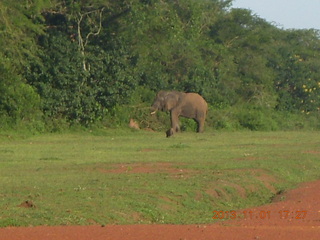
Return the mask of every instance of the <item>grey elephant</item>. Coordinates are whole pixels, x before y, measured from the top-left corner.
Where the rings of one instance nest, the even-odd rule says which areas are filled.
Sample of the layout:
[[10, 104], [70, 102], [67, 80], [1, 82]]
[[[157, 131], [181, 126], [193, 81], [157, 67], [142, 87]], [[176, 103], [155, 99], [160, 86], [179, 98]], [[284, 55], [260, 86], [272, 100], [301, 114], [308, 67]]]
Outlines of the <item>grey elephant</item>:
[[163, 111], [169, 111], [171, 118], [171, 127], [166, 133], [168, 138], [176, 132], [180, 131], [179, 122], [179, 116], [194, 119], [198, 125], [197, 132], [203, 132], [206, 117], [208, 108], [207, 103], [202, 96], [196, 93], [187, 93], [175, 91], [160, 91], [155, 98], [154, 102], [151, 108], [151, 114], [155, 114], [158, 110]]

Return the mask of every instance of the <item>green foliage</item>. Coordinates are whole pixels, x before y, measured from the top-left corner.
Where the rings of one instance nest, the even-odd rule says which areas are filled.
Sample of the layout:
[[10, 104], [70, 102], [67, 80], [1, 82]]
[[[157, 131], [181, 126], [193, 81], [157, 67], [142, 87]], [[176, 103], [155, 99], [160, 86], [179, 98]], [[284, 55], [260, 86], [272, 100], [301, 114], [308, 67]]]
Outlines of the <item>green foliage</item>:
[[79, 70], [81, 63], [81, 59], [77, 53], [76, 46], [72, 45], [71, 41], [58, 32], [54, 32], [50, 37], [44, 37], [41, 40], [44, 50], [41, 56], [41, 62], [32, 63], [34, 64], [29, 68], [28, 77], [29, 83], [36, 87], [42, 99], [43, 106], [42, 107], [46, 116], [54, 118], [64, 117], [69, 120], [77, 121], [85, 124], [99, 116], [92, 116], [94, 111], [98, 111], [98, 109], [94, 109], [95, 105], [94, 97], [94, 93], [90, 92], [91, 89], [87, 86], [85, 73]]
[[240, 104], [229, 108], [217, 109], [213, 107], [209, 108], [208, 116], [206, 122], [207, 125], [216, 129], [220, 129], [231, 130], [231, 131], [247, 129], [255, 131], [259, 130], [262, 131], [291, 130], [320, 130], [319, 120], [319, 116], [317, 113], [311, 114], [302, 114], [292, 113], [285, 111], [276, 111], [272, 109], [267, 109], [263, 107], [255, 105], [245, 104]]
[[20, 124], [20, 122], [29, 122], [37, 121], [41, 113], [39, 110], [40, 103], [40, 99], [38, 95], [31, 86], [25, 83], [21, 77], [15, 73], [11, 72], [12, 64], [9, 59], [4, 56], [0, 53], [0, 128], [8, 128], [15, 127], [15, 124]]
[[30, 5], [24, 1], [0, 1], [0, 43], [1, 47], [0, 52], [0, 125], [2, 129], [7, 128], [15, 128], [19, 125], [25, 124], [36, 128], [37, 122], [41, 122], [40, 101], [39, 95], [36, 92], [30, 85], [26, 83], [24, 74], [23, 73], [24, 69], [28, 68], [30, 60], [36, 58], [37, 54], [37, 46], [34, 37], [35, 35], [43, 32], [43, 26], [37, 23], [42, 19], [39, 8], [46, 5], [46, 1], [35, 1]]
[[[276, 89], [279, 94], [278, 104], [277, 108], [283, 110], [299, 110], [307, 115], [311, 112], [319, 112], [319, 108], [320, 104], [319, 100], [320, 96], [319, 67], [320, 63], [319, 59], [320, 55], [319, 46], [320, 48], [319, 35], [319, 31], [313, 30], [301, 30], [299, 31], [289, 31], [283, 35], [285, 41], [291, 43], [293, 47], [281, 46], [279, 51], [281, 55], [281, 62], [273, 62], [278, 72], [275, 82]], [[279, 59], [273, 59], [273, 61], [277, 61]]]
[[262, 108], [252, 106], [248, 106], [244, 105], [237, 113], [236, 115], [239, 121], [240, 125], [241, 126], [248, 129], [253, 130], [264, 130], [262, 131], [278, 130], [277, 128], [277, 124], [273, 118], [272, 113], [273, 112]]
[[[245, 9], [231, 9], [232, 0], [198, 1], [194, 0], [178, 1], [161, 0], [143, 1], [139, 0], [121, 1], [101, 0], [79, 1], [44, 0], [26, 1], [0, 1], [0, 4], [0, 93], [0, 121], [15, 123], [24, 121], [41, 126], [41, 120], [52, 130], [75, 125], [88, 126], [99, 123], [109, 126], [125, 126], [130, 118], [136, 119], [144, 127], [159, 129], [168, 123], [167, 114], [157, 114], [157, 118], [149, 116], [147, 110], [156, 92], [163, 89], [172, 89], [189, 92], [196, 92], [202, 95], [212, 107], [208, 120], [209, 125], [215, 128], [265, 130], [282, 129], [278, 117], [287, 114], [295, 114], [296, 119], [304, 119], [302, 125], [317, 128], [316, 120], [319, 116], [320, 96], [320, 35], [318, 30], [281, 30]], [[182, 125], [191, 130], [195, 127], [193, 121], [182, 120]]]

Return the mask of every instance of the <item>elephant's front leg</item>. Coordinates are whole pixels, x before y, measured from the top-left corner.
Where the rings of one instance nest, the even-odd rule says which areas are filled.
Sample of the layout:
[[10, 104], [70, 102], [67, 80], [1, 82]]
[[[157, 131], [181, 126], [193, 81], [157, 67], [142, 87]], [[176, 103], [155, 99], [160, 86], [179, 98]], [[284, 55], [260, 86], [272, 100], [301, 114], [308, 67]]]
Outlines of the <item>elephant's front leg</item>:
[[167, 136], [168, 137], [172, 136], [175, 132], [179, 132], [180, 131], [179, 120], [179, 112], [175, 110], [173, 110], [170, 112], [171, 120], [171, 128], [166, 132]]
[[174, 133], [172, 128], [171, 128], [167, 130], [166, 133], [166, 137], [169, 137], [173, 135]]

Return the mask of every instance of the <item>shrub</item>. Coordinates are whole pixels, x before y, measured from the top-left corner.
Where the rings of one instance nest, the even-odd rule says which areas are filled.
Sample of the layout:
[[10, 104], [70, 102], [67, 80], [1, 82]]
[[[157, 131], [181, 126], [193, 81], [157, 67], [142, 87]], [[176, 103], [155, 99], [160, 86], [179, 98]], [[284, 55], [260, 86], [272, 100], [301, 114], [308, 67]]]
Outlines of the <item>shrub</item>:
[[236, 114], [238, 119], [241, 126], [248, 129], [256, 131], [259, 130], [268, 131], [273, 130], [277, 130], [278, 128], [276, 121], [272, 118], [272, 111], [267, 109], [259, 108], [261, 107], [249, 106], [243, 106], [240, 111]]

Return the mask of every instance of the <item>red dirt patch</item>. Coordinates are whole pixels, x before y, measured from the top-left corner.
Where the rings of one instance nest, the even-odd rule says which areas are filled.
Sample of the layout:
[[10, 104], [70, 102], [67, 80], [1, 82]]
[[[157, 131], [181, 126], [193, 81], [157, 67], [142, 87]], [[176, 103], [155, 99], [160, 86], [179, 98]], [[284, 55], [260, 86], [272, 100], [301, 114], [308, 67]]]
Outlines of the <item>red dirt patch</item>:
[[[39, 240], [67, 240], [71, 239], [80, 240], [142, 240], [146, 239], [183, 240], [231, 239], [236, 240], [274, 239], [289, 240], [315, 240], [319, 239], [320, 233], [320, 181], [316, 181], [311, 183], [303, 184], [297, 189], [288, 192], [280, 197], [285, 201], [278, 201], [274, 203], [259, 207], [237, 211], [238, 212], [248, 211], [247, 213], [251, 212], [246, 219], [229, 220], [221, 223], [213, 224], [189, 225], [108, 225], [104, 227], [98, 226], [89, 226], [33, 227], [20, 228], [12, 227], [0, 229], [0, 240], [22, 240], [26, 239]], [[263, 217], [259, 214], [269, 212], [269, 217]], [[307, 213], [305, 216], [299, 215], [303, 210]]]
[[182, 163], [179, 167], [175, 164], [170, 163], [166, 162], [158, 163], [151, 163], [147, 162], [143, 163], [139, 162], [139, 163], [113, 164], [111, 169], [100, 169], [99, 171], [103, 173], [120, 173], [125, 174], [136, 173], [163, 173], [176, 174], [180, 175], [190, 173], [194, 171], [188, 169], [184, 169]]
[[320, 154], [320, 151], [311, 150], [309, 151], [303, 152], [305, 153], [312, 154], [316, 154], [314, 155]]

